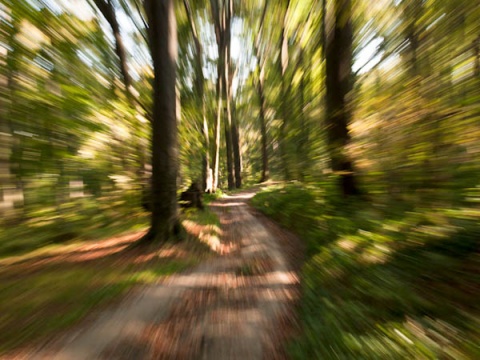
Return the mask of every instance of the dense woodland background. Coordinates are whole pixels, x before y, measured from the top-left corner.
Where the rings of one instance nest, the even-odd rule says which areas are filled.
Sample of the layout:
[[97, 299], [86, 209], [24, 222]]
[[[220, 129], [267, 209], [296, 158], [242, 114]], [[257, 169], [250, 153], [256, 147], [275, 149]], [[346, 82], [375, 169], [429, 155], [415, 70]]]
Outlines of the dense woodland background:
[[170, 1], [112, 0], [0, 0], [0, 253], [4, 256], [22, 253], [53, 243], [90, 238], [151, 224], [146, 240], [165, 239], [178, 233], [177, 194], [195, 181], [216, 194], [272, 179], [278, 182], [255, 197], [253, 205], [300, 234], [307, 244], [301, 324], [306, 334], [291, 347], [297, 358], [413, 358], [478, 359], [479, 317], [480, 119], [480, 3], [470, 0], [285, 0], [281, 1], [221, 0]]

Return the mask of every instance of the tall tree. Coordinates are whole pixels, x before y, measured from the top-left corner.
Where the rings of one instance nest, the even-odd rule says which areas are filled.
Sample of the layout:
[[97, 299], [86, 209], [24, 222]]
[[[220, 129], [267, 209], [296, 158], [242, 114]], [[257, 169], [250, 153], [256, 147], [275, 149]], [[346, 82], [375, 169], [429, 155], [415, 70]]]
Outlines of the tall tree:
[[[110, 25], [115, 41], [115, 52], [119, 61], [119, 66], [125, 88], [125, 91], [131, 106], [139, 108], [137, 110], [142, 109], [147, 117], [151, 120], [151, 111], [145, 107], [135, 94], [133, 87], [133, 82], [130, 75], [127, 56], [127, 52], [123, 41], [113, 0], [93, 0], [96, 6]], [[129, 8], [125, 1], [126, 0], [121, 0], [121, 4], [124, 10], [128, 10], [129, 15], [132, 16]], [[137, 6], [137, 10], [140, 11], [138, 7], [138, 3], [134, 0], [135, 5]], [[139, 17], [143, 16], [139, 13]]]
[[261, 132], [262, 152], [262, 174], [260, 180], [260, 182], [268, 181], [269, 177], [268, 145], [266, 119], [265, 115], [266, 111], [266, 105], [264, 92], [265, 70], [265, 54], [260, 51], [260, 38], [263, 28], [266, 13], [268, 5], [268, 0], [265, 0], [264, 6], [260, 20], [258, 32], [254, 42], [254, 52], [257, 59], [257, 71], [258, 75], [256, 81], [256, 88], [260, 104], [259, 113], [259, 119]]
[[148, 22], [148, 34], [154, 72], [153, 87], [152, 151], [152, 211], [150, 231], [144, 236], [143, 241], [150, 241], [158, 239], [163, 241], [178, 233], [180, 226], [178, 216], [177, 193], [178, 149], [176, 103], [176, 71], [177, 49], [177, 31], [173, 0], [145, 0], [145, 6]]
[[278, 65], [281, 78], [281, 109], [282, 121], [280, 127], [280, 133], [279, 146], [285, 180], [289, 180], [291, 176], [288, 162], [287, 145], [286, 137], [287, 139], [286, 129], [289, 116], [289, 105], [288, 98], [289, 100], [288, 87], [286, 73], [289, 61], [287, 28], [289, 11], [291, 0], [287, 0], [287, 1], [282, 24], [280, 42], [280, 53], [278, 61]]
[[221, 10], [217, 0], [210, 0], [211, 10], [215, 32], [218, 51], [217, 72], [216, 94], [217, 98], [217, 102], [216, 117], [214, 133], [215, 142], [214, 147], [213, 172], [212, 191], [215, 192], [218, 186], [219, 174], [220, 150], [220, 136], [222, 112], [223, 74], [223, 69], [225, 60], [224, 57], [224, 28], [225, 18], [223, 8]]
[[111, 0], [94, 0], [97, 7], [105, 18], [109, 24], [112, 30], [115, 40], [115, 51], [119, 59], [119, 65], [126, 91], [128, 96], [132, 96], [131, 89], [132, 81], [128, 70], [127, 55], [121, 34], [114, 6]]
[[212, 15], [216, 38], [218, 51], [217, 74], [217, 116], [215, 128], [215, 149], [213, 183], [214, 192], [218, 184], [219, 161], [220, 159], [220, 132], [222, 113], [223, 111], [225, 141], [226, 147], [227, 175], [228, 186], [230, 190], [235, 187], [234, 162], [234, 157], [232, 141], [232, 128], [231, 105], [232, 91], [231, 87], [232, 79], [230, 47], [231, 47], [231, 24], [233, 13], [233, 0], [221, 0], [219, 5], [218, 0], [210, 0]]
[[184, 5], [187, 15], [191, 31], [194, 41], [196, 54], [195, 55], [195, 81], [196, 93], [201, 104], [202, 114], [202, 132], [204, 143], [203, 165], [202, 172], [203, 188], [207, 189], [211, 188], [212, 184], [207, 184], [208, 175], [210, 170], [210, 155], [209, 157], [210, 148], [208, 125], [206, 115], [205, 85], [205, 81], [203, 73], [203, 48], [198, 33], [190, 4], [188, 0], [184, 0]]
[[240, 142], [240, 135], [239, 131], [237, 114], [236, 107], [236, 103], [235, 99], [232, 99], [231, 106], [232, 128], [231, 132], [232, 132], [233, 151], [234, 163], [235, 185], [236, 188], [241, 188], [242, 184], [242, 158]]
[[352, 162], [346, 151], [350, 138], [348, 127], [351, 117], [347, 96], [352, 88], [352, 46], [353, 40], [351, 16], [352, 12], [351, 0], [334, 0], [333, 9], [327, 12], [325, 41], [326, 81], [326, 122], [328, 142], [332, 170], [339, 175], [341, 189], [344, 195], [353, 195], [358, 193]]
[[[118, 63], [122, 77], [127, 100], [132, 109], [143, 112], [148, 119], [152, 120], [152, 116], [151, 111], [146, 108], [135, 95], [132, 79], [130, 75], [127, 58], [127, 52], [125, 48], [119, 25], [117, 18], [117, 14], [112, 0], [93, 0], [96, 6], [110, 25], [115, 41], [115, 52], [118, 58]], [[135, 149], [139, 163], [136, 172], [139, 180], [143, 181], [145, 177], [146, 148], [142, 144], [138, 136], [134, 136], [133, 141], [135, 144]], [[133, 125], [138, 133], [142, 125], [138, 119], [133, 119]], [[122, 5], [125, 11], [130, 8], [122, 1]]]
[[224, 59], [223, 64], [223, 75], [222, 79], [223, 83], [224, 124], [226, 149], [227, 175], [228, 188], [231, 189], [235, 188], [234, 159], [232, 135], [232, 113], [231, 109], [232, 93], [232, 86], [233, 74], [231, 60], [231, 24], [233, 9], [233, 0], [224, 0], [222, 8], [223, 13], [222, 18], [224, 19], [223, 28], [223, 33], [224, 41], [222, 50]]

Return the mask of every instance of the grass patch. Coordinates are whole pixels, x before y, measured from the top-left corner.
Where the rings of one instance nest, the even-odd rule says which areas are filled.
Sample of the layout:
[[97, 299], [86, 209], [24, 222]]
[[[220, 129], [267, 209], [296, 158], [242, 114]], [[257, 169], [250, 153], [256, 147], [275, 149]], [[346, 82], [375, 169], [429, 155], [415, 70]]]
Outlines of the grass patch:
[[204, 203], [207, 204], [211, 203], [211, 202], [221, 198], [224, 194], [224, 193], [221, 189], [217, 189], [215, 193], [204, 193], [202, 197]]
[[271, 188], [254, 196], [253, 205], [285, 226], [297, 232], [307, 243], [308, 258], [302, 272], [303, 293], [301, 307], [302, 334], [289, 346], [292, 358], [351, 359], [471, 359], [480, 357], [478, 342], [480, 335], [479, 249], [480, 239], [479, 213], [472, 208], [449, 209], [438, 207], [400, 203], [383, 206], [350, 199], [348, 202], [319, 186], [288, 185]]
[[190, 209], [185, 209], [183, 215], [183, 225], [188, 235], [187, 239], [191, 242], [193, 247], [204, 254], [207, 254], [212, 251], [216, 251], [219, 252], [222, 246], [220, 239], [221, 232], [220, 227], [220, 222], [217, 216], [207, 208], [203, 210], [197, 210], [192, 208]]
[[[57, 244], [32, 253], [0, 260], [0, 355], [20, 347], [35, 344], [75, 324], [93, 311], [99, 311], [130, 289], [134, 286], [155, 283], [163, 277], [183, 270], [196, 264], [210, 252], [200, 244], [194, 233], [189, 232], [188, 239], [180, 243], [168, 243], [161, 246], [142, 247], [126, 250], [129, 245], [143, 234], [142, 231], [101, 241], [88, 241], [66, 244]], [[183, 221], [187, 221], [200, 227], [210, 225], [218, 224], [218, 220], [213, 214], [207, 211], [189, 211], [182, 215]]]

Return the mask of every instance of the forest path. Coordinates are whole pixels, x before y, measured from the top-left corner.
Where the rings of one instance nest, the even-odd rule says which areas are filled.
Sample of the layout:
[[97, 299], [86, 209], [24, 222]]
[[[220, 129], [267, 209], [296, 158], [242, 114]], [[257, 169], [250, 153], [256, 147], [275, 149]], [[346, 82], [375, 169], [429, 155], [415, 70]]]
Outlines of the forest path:
[[219, 200], [209, 205], [220, 218], [222, 253], [197, 267], [191, 272], [171, 276], [161, 283], [147, 288], [139, 294], [128, 298], [114, 310], [104, 312], [91, 326], [82, 329], [68, 338], [55, 350], [38, 354], [38, 359], [261, 359], [281, 359], [286, 357], [282, 344], [293, 328], [293, 306], [298, 294], [298, 278], [295, 271], [299, 249], [296, 239], [250, 208], [247, 202], [255, 192], [243, 192]]

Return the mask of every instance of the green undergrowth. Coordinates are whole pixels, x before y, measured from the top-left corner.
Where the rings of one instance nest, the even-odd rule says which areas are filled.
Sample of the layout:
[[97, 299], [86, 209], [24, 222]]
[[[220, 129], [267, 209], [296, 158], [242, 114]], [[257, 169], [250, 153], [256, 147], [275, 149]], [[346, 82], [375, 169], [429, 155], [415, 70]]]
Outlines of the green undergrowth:
[[220, 221], [217, 215], [210, 210], [209, 207], [205, 207], [202, 211], [194, 208], [184, 209], [182, 213], [183, 225], [187, 235], [186, 239], [189, 244], [190, 251], [197, 251], [200, 257], [207, 257], [213, 254], [212, 250], [215, 243], [220, 244]]
[[221, 198], [224, 194], [224, 193], [221, 189], [217, 189], [215, 193], [207, 193], [203, 194], [203, 200], [205, 204], [207, 204], [211, 203], [211, 202]]
[[480, 359], [480, 307], [479, 276], [480, 211], [473, 207], [444, 207], [436, 205], [416, 205], [405, 203], [378, 204], [354, 199], [342, 199], [326, 186], [285, 185], [270, 188], [256, 195], [252, 201], [254, 206], [286, 227], [298, 233], [307, 244], [307, 260], [302, 270], [301, 335], [289, 346], [292, 358], [307, 359]]
[[5, 221], [0, 224], [0, 258], [28, 253], [34, 250], [46, 247], [55, 247], [74, 242], [111, 237], [122, 233], [145, 229], [149, 223], [149, 215], [137, 206], [128, 206], [122, 203], [107, 202], [103, 203], [89, 199], [80, 199], [75, 202], [67, 203], [59, 207], [39, 207], [32, 209], [27, 213], [22, 221], [11, 222]]
[[184, 209], [182, 213], [182, 219], [189, 220], [201, 226], [207, 226], [220, 227], [220, 221], [217, 215], [210, 210], [209, 207], [205, 207], [203, 210], [199, 210], [192, 208]]
[[[146, 247], [128, 248], [129, 243], [119, 238], [117, 243], [114, 237], [105, 241], [82, 241], [45, 248], [43, 252], [34, 252], [18, 257], [6, 257], [0, 260], [0, 355], [7, 353], [20, 347], [34, 345], [76, 324], [88, 314], [96, 313], [120, 299], [125, 292], [135, 286], [153, 284], [163, 277], [186, 269], [197, 264], [210, 253], [192, 234], [179, 243], [156, 244]], [[182, 220], [201, 226], [218, 224], [218, 218], [208, 210], [202, 211], [190, 210], [182, 214]], [[138, 237], [143, 233], [139, 232]]]

